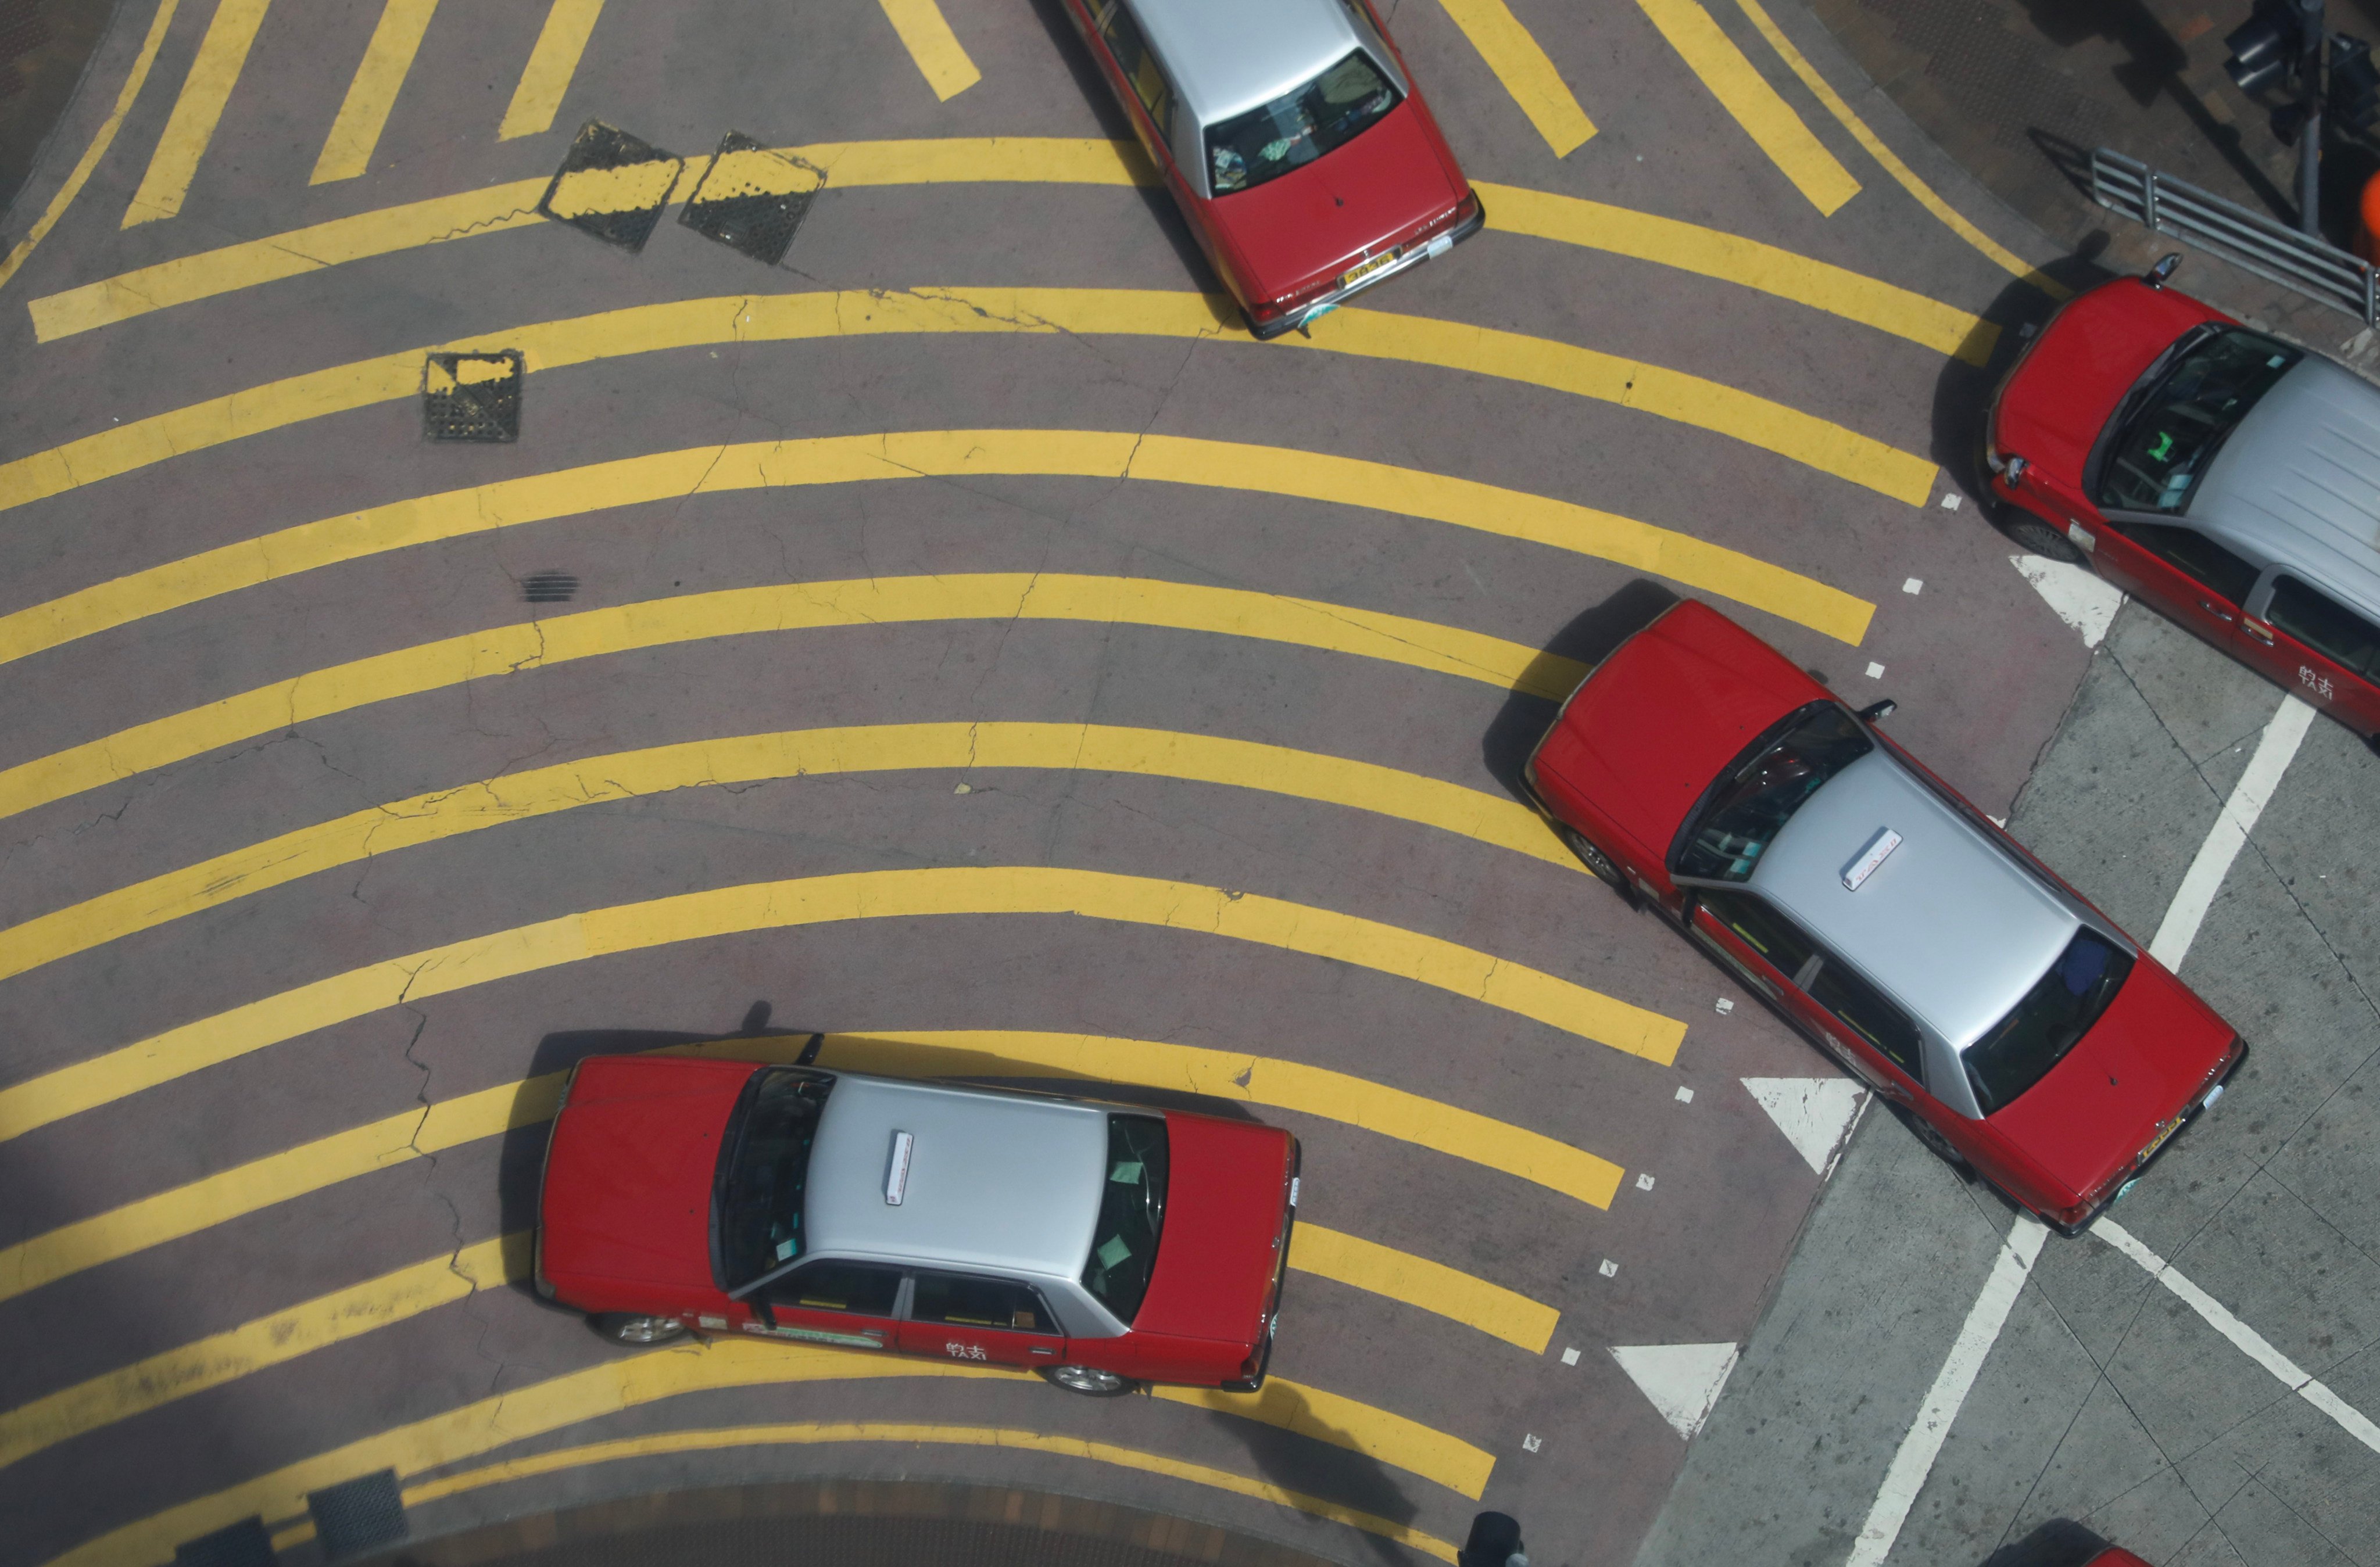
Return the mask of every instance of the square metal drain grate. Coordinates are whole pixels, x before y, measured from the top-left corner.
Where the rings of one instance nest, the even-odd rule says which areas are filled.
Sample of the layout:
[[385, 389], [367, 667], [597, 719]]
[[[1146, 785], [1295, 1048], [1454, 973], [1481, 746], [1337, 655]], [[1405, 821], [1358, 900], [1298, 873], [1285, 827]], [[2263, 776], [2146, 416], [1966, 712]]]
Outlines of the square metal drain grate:
[[771, 268], [782, 262], [812, 201], [827, 182], [826, 171], [798, 157], [771, 151], [741, 133], [730, 132], [723, 139], [681, 213], [680, 223]]
[[261, 1517], [251, 1516], [225, 1528], [175, 1547], [175, 1567], [277, 1567], [277, 1558]]
[[632, 252], [639, 251], [654, 229], [683, 169], [683, 161], [613, 127], [590, 120], [582, 127], [537, 208], [542, 213]]
[[424, 380], [424, 417], [427, 439], [439, 441], [512, 442], [518, 438], [522, 381], [525, 375], [525, 357], [518, 350], [468, 353], [433, 353], [428, 356]]
[[325, 1561], [334, 1561], [405, 1539], [408, 1533], [401, 1494], [393, 1467], [309, 1493], [306, 1500]]

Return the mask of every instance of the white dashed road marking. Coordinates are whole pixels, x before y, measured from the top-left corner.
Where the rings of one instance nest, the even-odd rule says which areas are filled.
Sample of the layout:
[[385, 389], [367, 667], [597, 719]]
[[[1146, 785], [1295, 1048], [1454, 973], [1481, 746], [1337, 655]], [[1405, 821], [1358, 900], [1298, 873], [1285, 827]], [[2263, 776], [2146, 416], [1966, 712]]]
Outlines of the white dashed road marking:
[[2308, 732], [2315, 709], [2289, 694], [2266, 727], [2253, 754], [2188, 870], [2150, 946], [2151, 955], [2168, 969], [2179, 969], [2229, 869]]

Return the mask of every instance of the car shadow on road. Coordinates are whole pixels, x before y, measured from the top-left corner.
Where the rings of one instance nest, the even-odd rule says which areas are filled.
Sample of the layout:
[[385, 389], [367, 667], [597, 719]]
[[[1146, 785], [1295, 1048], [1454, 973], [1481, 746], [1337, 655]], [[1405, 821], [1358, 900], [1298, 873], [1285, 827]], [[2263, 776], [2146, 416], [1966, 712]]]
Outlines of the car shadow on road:
[[1517, 798], [1527, 800], [1522, 782], [1523, 768], [1576, 678], [1576, 666], [1593, 667], [1679, 599], [1674, 590], [1650, 579], [1638, 577], [1570, 621], [1541, 649], [1537, 659], [1512, 691], [1482, 737], [1482, 757], [1492, 777]]
[[[1243, 1409], [1256, 1417], [1229, 1419], [1225, 1428], [1244, 1440], [1254, 1466], [1268, 1481], [1302, 1497], [1321, 1499], [1393, 1525], [1410, 1526], [1419, 1513], [1383, 1463], [1347, 1445], [1354, 1439], [1321, 1417], [1303, 1391], [1274, 1378], [1257, 1394], [1213, 1393], [1213, 1407]], [[1406, 1550], [1381, 1535], [1365, 1529], [1363, 1540], [1388, 1567], [1408, 1567], [1413, 1559]]]
[[2108, 1542], [2074, 1521], [2059, 1519], [2044, 1524], [2021, 1539], [2000, 1547], [1980, 1567], [2081, 1567], [2098, 1552], [2107, 1549]]

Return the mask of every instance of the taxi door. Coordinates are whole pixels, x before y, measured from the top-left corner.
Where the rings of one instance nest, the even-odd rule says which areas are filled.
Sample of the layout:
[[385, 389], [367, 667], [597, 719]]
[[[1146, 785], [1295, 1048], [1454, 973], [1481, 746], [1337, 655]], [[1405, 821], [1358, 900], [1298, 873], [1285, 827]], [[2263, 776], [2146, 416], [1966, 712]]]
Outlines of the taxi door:
[[1036, 1289], [1021, 1283], [977, 1275], [919, 1272], [915, 1274], [909, 1312], [900, 1326], [900, 1347], [906, 1352], [952, 1359], [1030, 1367], [1064, 1364], [1066, 1341]]
[[2324, 594], [2288, 573], [2278, 573], [2252, 598], [2257, 611], [2242, 615], [2237, 651], [2241, 659], [2316, 708], [2328, 711], [2367, 737], [2380, 729], [2380, 628]]
[[747, 1298], [754, 1317], [741, 1325], [744, 1332], [760, 1336], [851, 1348], [885, 1349], [894, 1347], [897, 1308], [904, 1280], [901, 1269], [883, 1265], [821, 1260], [793, 1270]]
[[[1816, 965], [1815, 945], [1789, 920], [1755, 895], [1733, 890], [1697, 887], [1690, 914], [1689, 934], [1750, 986], [1774, 1002], [1807, 1032], [1823, 1035], [1829, 1022], [1803, 992], [1800, 982]], [[1857, 1067], [1840, 1047], [1835, 1052], [1849, 1069]]]
[[2092, 542], [2086, 546], [2100, 574], [2216, 646], [2240, 657], [2236, 635], [2240, 619], [2258, 577], [2258, 568], [2202, 533], [2168, 519], [2127, 512], [2110, 512], [2107, 525], [2085, 530]]

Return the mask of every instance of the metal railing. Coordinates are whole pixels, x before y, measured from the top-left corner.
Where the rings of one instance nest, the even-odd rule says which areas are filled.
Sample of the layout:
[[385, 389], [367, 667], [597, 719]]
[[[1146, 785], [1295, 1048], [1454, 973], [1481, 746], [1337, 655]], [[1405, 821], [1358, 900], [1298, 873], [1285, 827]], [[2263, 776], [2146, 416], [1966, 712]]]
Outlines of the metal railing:
[[2362, 319], [2367, 327], [2380, 325], [2380, 289], [2373, 264], [2284, 223], [2200, 189], [2104, 147], [2091, 155], [2092, 195], [2098, 204], [2148, 226], [2213, 251], [2254, 273]]

